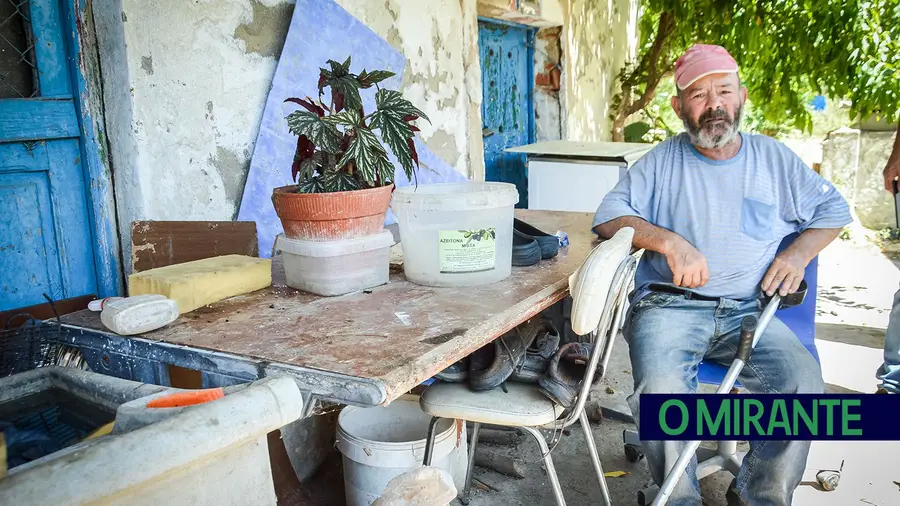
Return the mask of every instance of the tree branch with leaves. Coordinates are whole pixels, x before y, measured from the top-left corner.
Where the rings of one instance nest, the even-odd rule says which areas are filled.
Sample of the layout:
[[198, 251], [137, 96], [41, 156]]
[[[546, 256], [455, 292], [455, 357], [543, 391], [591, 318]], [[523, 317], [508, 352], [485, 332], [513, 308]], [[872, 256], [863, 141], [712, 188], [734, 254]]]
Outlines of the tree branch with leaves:
[[670, 77], [676, 59], [694, 42], [724, 46], [737, 60], [751, 100], [768, 121], [789, 123], [803, 131], [811, 131], [811, 116], [804, 97], [814, 93], [851, 101], [851, 116], [866, 117], [873, 114], [896, 123], [900, 109], [900, 0], [784, 0], [777, 2], [706, 0], [643, 0], [641, 4], [640, 30], [642, 38], [638, 55], [622, 69], [617, 78], [620, 89], [612, 101], [613, 140], [623, 141], [624, 126], [632, 115], [646, 108], [655, 95], [662, 80]]

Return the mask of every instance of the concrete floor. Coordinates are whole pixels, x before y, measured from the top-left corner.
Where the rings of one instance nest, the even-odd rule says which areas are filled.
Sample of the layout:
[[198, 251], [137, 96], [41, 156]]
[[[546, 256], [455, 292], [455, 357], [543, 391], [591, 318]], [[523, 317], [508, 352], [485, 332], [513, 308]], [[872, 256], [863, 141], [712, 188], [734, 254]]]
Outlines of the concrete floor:
[[[820, 354], [824, 378], [831, 392], [874, 392], [876, 385], [874, 374], [881, 361], [884, 332], [893, 295], [900, 283], [900, 262], [892, 261], [865, 240], [857, 230], [850, 241], [835, 241], [820, 256], [816, 343]], [[896, 464], [900, 449], [900, 442], [814, 442], [803, 483], [795, 492], [793, 505], [828, 506], [864, 504], [882, 506], [900, 505], [900, 467]], [[626, 476], [607, 478], [614, 505], [635, 505], [637, 491], [650, 482], [645, 461], [629, 464], [622, 453], [622, 431], [633, 427], [624, 398], [631, 393], [630, 363], [626, 344], [621, 341], [616, 343], [607, 376], [594, 392], [593, 399], [602, 406], [605, 417], [601, 423], [591, 425], [605, 471], [626, 471]], [[513, 444], [500, 449], [526, 462], [526, 478], [516, 479], [476, 466], [474, 476], [477, 480], [470, 506], [505, 505], [555, 505], [537, 446], [526, 434]], [[588, 457], [581, 428], [575, 424], [552, 453], [568, 504], [574, 506], [600, 504], [599, 488]], [[732, 478], [727, 473], [721, 472], [700, 481], [705, 506], [725, 506], [724, 492]], [[339, 458], [324, 469], [327, 481], [315, 480], [331, 493], [309, 504], [342, 504]], [[816, 471], [838, 467], [843, 459], [844, 467], [840, 486], [833, 492], [820, 491], [814, 484]]]

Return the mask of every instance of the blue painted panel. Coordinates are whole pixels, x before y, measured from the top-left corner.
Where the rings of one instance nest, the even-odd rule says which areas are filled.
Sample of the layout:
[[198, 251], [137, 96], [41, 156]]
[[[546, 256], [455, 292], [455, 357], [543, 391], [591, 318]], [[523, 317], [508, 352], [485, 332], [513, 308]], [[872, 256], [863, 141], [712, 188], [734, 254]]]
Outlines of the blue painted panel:
[[526, 160], [525, 155], [503, 152], [508, 147], [525, 145], [532, 142], [533, 125], [531, 99], [531, 53], [528, 42], [532, 36], [529, 29], [481, 20], [479, 24], [479, 47], [482, 76], [483, 97], [482, 108], [483, 128], [489, 130], [491, 134], [484, 138], [486, 180], [514, 183], [521, 195], [517, 207], [526, 208], [528, 203]]
[[62, 138], [77, 138], [80, 134], [78, 119], [74, 103], [71, 99], [2, 99], [0, 103], [0, 137], [4, 142]]
[[48, 170], [50, 177], [50, 192], [52, 212], [56, 226], [54, 231], [59, 249], [64, 298], [97, 293], [96, 273], [94, 264], [87, 198], [81, 160], [80, 146], [77, 140], [53, 140], [46, 142]]
[[34, 46], [36, 63], [39, 71], [40, 91], [40, 97], [56, 97], [71, 96], [71, 88], [68, 70], [69, 66], [62, 34], [60, 0], [29, 0], [28, 3], [35, 42]]
[[98, 293], [87, 189], [82, 166], [79, 118], [71, 93], [69, 60], [62, 34], [60, 0], [33, 0], [29, 2], [41, 91], [41, 98], [0, 100], [0, 241], [6, 249], [0, 257], [0, 269], [5, 275], [0, 283], [0, 311], [44, 302], [43, 293], [55, 299]]
[[[113, 184], [105, 138], [105, 126], [101, 115], [95, 118], [91, 115], [91, 109], [101, 114], [102, 108], [99, 104], [102, 99], [100, 87], [99, 62], [90, 56], [96, 47], [88, 46], [86, 55], [82, 55], [81, 29], [84, 25], [86, 2], [69, 0], [63, 4], [63, 32], [66, 37], [69, 58], [72, 63], [69, 67], [79, 125], [82, 136], [81, 148], [82, 164], [85, 178], [90, 221], [94, 260], [98, 284], [98, 297], [106, 297], [124, 294], [124, 288], [114, 207]], [[87, 74], [91, 76], [90, 83], [86, 78]]]
[[49, 177], [47, 172], [21, 172], [0, 173], [0, 270], [3, 274], [0, 284], [0, 311], [21, 307], [42, 299], [42, 293], [46, 292], [52, 297], [61, 298], [62, 290], [58, 251], [53, 228], [53, 216], [44, 210], [50, 209]]
[[0, 272], [4, 273], [0, 288], [0, 310], [16, 308], [42, 302], [44, 292], [56, 299], [96, 293], [96, 279], [94, 273], [90, 237], [84, 234], [88, 225], [83, 178], [79, 161], [78, 143], [74, 140], [39, 141], [31, 146], [20, 143], [7, 143], [0, 145], [0, 239], [2, 251], [0, 255]]
[[[348, 56], [352, 56], [351, 71], [356, 73], [362, 70], [385, 69], [395, 72], [396, 76], [382, 83], [383, 88], [398, 90], [407, 61], [402, 54], [332, 0], [297, 0], [291, 23], [266, 103], [237, 219], [254, 221], [257, 225], [260, 257], [270, 256], [275, 237], [282, 232], [282, 226], [274, 210], [271, 199], [272, 188], [292, 184], [290, 169], [297, 141], [287, 128], [285, 117], [298, 108], [295, 104], [284, 104], [284, 98], [299, 96], [317, 96], [318, 69], [329, 59], [343, 62]], [[417, 173], [419, 183], [467, 180], [465, 176], [430, 151], [418, 135], [414, 140], [422, 168]], [[395, 167], [395, 184], [399, 187], [409, 185], [401, 167], [386, 148]], [[374, 110], [374, 90], [362, 91], [364, 110]], [[385, 224], [391, 224], [394, 220], [389, 210]]]

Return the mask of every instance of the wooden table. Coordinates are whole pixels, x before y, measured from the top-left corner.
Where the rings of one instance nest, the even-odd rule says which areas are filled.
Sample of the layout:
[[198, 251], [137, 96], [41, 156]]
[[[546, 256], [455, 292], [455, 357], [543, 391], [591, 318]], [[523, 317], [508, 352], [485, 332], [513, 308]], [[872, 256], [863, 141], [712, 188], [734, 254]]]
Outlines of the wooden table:
[[131, 355], [152, 354], [161, 361], [189, 352], [196, 367], [247, 375], [291, 374], [304, 390], [327, 401], [368, 406], [387, 404], [442, 370], [568, 296], [568, 277], [579, 267], [591, 249], [600, 243], [590, 231], [592, 214], [582, 213], [516, 210], [518, 217], [551, 234], [563, 229], [571, 242], [556, 258], [528, 267], [514, 267], [512, 276], [503, 281], [479, 287], [459, 288], [434, 288], [406, 282], [401, 270], [392, 273], [389, 284], [368, 291], [336, 297], [320, 297], [287, 288], [277, 267], [270, 288], [227, 300], [182, 315], [176, 322], [156, 331], [129, 338], [109, 334], [99, 321], [99, 313], [84, 311], [65, 316], [63, 322], [72, 343], [82, 334], [115, 338], [104, 346], [112, 353], [119, 347], [129, 347]]

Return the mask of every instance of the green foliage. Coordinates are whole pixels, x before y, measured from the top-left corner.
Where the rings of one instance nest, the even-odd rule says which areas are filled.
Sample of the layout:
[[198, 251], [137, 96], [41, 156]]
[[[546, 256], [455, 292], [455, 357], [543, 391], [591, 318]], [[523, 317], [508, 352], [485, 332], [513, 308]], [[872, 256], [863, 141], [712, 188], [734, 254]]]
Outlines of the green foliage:
[[670, 81], [674, 62], [693, 43], [719, 44], [729, 50], [741, 66], [741, 77], [748, 90], [754, 116], [748, 115], [748, 121], [763, 130], [792, 128], [807, 132], [813, 128], [812, 115], [806, 104], [812, 95], [821, 94], [834, 99], [848, 99], [851, 104], [849, 114], [855, 118], [873, 114], [895, 123], [900, 114], [900, 0], [785, 0], [773, 1], [739, 0], [643, 0], [640, 24], [641, 39], [638, 57], [624, 68], [618, 77], [623, 90], [614, 98], [614, 121], [621, 127], [628, 116], [649, 106], [662, 80]]
[[624, 138], [625, 142], [642, 142], [645, 137], [651, 131], [651, 124], [641, 121], [637, 121], [626, 126], [624, 132]]
[[[348, 191], [388, 185], [393, 182], [394, 170], [382, 141], [388, 145], [410, 180], [418, 166], [418, 158], [413, 142], [414, 133], [419, 130], [414, 123], [419, 117], [429, 121], [426, 115], [407, 100], [397, 91], [378, 88], [378, 83], [395, 75], [387, 70], [362, 71], [359, 75], [350, 72], [350, 57], [343, 63], [327, 60], [330, 69], [320, 68], [318, 87], [319, 94], [318, 101], [310, 98], [288, 98], [284, 102], [293, 102], [306, 109], [292, 112], [286, 119], [289, 129], [298, 139], [291, 175], [297, 182], [298, 193], [314, 193]], [[376, 110], [367, 116], [364, 114], [360, 91], [374, 86], [378, 89], [375, 94]], [[322, 102], [326, 88], [330, 88], [331, 101], [329, 106]]]

